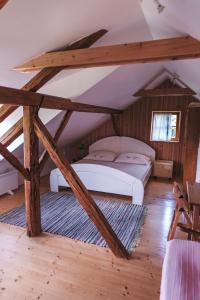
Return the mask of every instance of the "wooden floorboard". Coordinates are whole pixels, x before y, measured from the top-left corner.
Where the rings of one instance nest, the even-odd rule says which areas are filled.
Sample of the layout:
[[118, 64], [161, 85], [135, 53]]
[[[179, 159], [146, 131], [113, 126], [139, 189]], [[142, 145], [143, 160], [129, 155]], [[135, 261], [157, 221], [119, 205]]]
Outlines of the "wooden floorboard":
[[[32, 238], [28, 238], [24, 229], [0, 223], [0, 299], [30, 300], [35, 299], [54, 300], [66, 299], [75, 300], [86, 300], [107, 299], [118, 300], [122, 299], [149, 300], [159, 299], [159, 293], [162, 263], [165, 252], [166, 243], [166, 239], [174, 205], [172, 190], [172, 184], [167, 181], [151, 181], [147, 187], [145, 195], [145, 203], [148, 208], [148, 215], [142, 232], [140, 245], [139, 245], [129, 261], [114, 257], [110, 250], [86, 244], [62, 237], [43, 233], [40, 237]], [[6, 196], [0, 197], [0, 212], [6, 211], [13, 207], [19, 206], [23, 201], [23, 190], [21, 189], [13, 196]], [[41, 188], [41, 192], [48, 191], [48, 185], [43, 181]]]

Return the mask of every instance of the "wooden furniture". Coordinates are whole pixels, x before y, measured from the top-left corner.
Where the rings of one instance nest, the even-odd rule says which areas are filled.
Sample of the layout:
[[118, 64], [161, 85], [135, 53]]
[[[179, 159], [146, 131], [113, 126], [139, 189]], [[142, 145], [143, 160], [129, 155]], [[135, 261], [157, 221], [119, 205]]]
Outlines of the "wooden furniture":
[[173, 161], [163, 160], [156, 160], [154, 161], [153, 172], [153, 176], [158, 177], [171, 179], [173, 175]]
[[177, 228], [181, 223], [179, 223], [179, 221], [182, 215], [183, 215], [186, 221], [187, 228], [191, 228], [192, 226], [192, 224], [190, 218], [189, 209], [189, 205], [186, 199], [181, 185], [176, 182], [174, 182], [174, 185], [173, 192], [176, 199], [176, 205], [173, 216], [169, 231], [168, 236], [168, 240], [172, 240], [174, 238], [175, 232]]
[[[198, 232], [200, 232], [200, 183], [192, 182], [188, 182], [187, 180], [186, 186], [187, 184], [188, 202], [192, 207], [193, 210], [192, 215], [192, 229]], [[192, 238], [194, 240], [198, 240], [198, 234], [193, 233]]]
[[[145, 155], [151, 159], [148, 165], [143, 165], [127, 163], [118, 163], [114, 161], [104, 162], [96, 160], [90, 160], [84, 159], [76, 163], [71, 165], [74, 170], [87, 188], [88, 190], [130, 196], [132, 197], [132, 203], [142, 205], [144, 196], [144, 189], [150, 177], [152, 169], [152, 163], [155, 158], [155, 150], [145, 143], [136, 139], [123, 136], [112, 136], [100, 140], [96, 142], [89, 147], [89, 152], [105, 150], [114, 152], [118, 154], [123, 153], [137, 153]], [[64, 178], [59, 169], [55, 169], [51, 171], [50, 180], [51, 191], [58, 192], [60, 186], [69, 187], [69, 183]]]

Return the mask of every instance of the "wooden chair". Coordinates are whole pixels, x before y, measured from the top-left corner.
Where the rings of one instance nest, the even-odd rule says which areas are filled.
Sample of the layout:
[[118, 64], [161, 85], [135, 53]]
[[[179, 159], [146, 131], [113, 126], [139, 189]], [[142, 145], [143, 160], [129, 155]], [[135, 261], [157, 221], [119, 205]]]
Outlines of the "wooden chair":
[[187, 234], [191, 237], [192, 236], [196, 237], [193, 239], [198, 242], [200, 242], [200, 231], [192, 229], [191, 227], [186, 224], [178, 223], [177, 225], [180, 229], [182, 231], [186, 233], [189, 233]]
[[[177, 226], [181, 227], [180, 226], [181, 224], [186, 225], [187, 225], [187, 228], [192, 228], [192, 224], [190, 218], [190, 208], [188, 203], [186, 199], [186, 196], [181, 185], [176, 182], [174, 182], [173, 193], [176, 199], [176, 206], [174, 212], [167, 239], [171, 241], [174, 237]], [[180, 223], [180, 218], [184, 219], [185, 223], [181, 222]]]

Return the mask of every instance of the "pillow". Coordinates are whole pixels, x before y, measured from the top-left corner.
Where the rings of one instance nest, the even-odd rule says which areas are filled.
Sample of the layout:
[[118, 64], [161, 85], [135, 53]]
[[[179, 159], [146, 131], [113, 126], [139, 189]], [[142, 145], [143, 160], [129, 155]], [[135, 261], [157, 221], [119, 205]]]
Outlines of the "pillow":
[[109, 151], [102, 151], [98, 150], [100, 151], [94, 151], [90, 153], [85, 157], [83, 158], [86, 159], [101, 161], [108, 161], [112, 162], [116, 158], [117, 154], [113, 152]]
[[124, 163], [130, 163], [142, 165], [148, 165], [150, 162], [151, 161], [150, 157], [137, 153], [121, 153], [115, 160], [115, 162]]

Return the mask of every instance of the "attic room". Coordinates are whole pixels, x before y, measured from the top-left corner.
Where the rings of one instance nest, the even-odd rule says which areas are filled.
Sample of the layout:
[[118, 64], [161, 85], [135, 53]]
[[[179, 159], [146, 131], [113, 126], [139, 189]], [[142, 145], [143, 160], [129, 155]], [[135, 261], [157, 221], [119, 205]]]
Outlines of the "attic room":
[[0, 0], [0, 197], [0, 299], [45, 299], [94, 300], [98, 299], [171, 300], [200, 300], [200, 295], [200, 141], [200, 31], [200, 2], [185, 0], [108, 0], [88, 0], [82, 1], [56, 0]]

